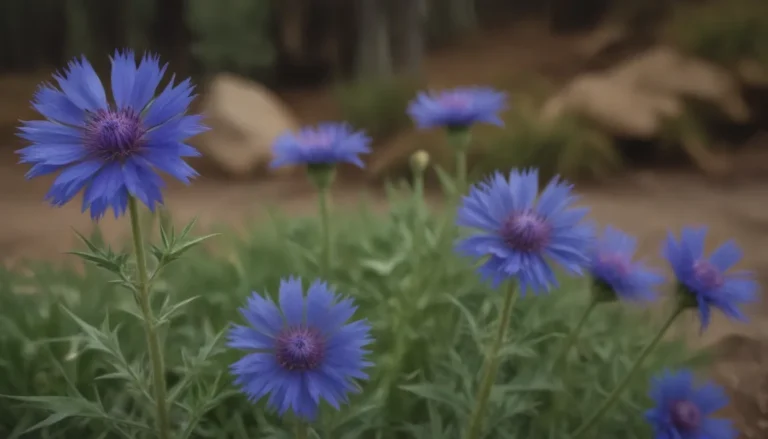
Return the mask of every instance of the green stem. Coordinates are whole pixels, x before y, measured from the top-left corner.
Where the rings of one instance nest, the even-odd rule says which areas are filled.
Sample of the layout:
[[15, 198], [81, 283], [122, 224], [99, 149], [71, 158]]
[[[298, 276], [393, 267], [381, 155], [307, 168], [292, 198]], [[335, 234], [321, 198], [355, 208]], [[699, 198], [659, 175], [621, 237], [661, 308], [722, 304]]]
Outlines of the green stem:
[[323, 239], [323, 260], [322, 265], [324, 268], [323, 272], [325, 276], [329, 276], [331, 267], [331, 259], [332, 255], [331, 248], [330, 213], [329, 212], [329, 187], [319, 188], [319, 207]]
[[413, 247], [412, 254], [414, 266], [414, 270], [418, 270], [423, 250], [421, 247], [424, 239], [425, 229], [425, 211], [424, 188], [424, 179], [423, 172], [414, 173], [414, 187], [413, 200], [415, 212], [415, 224], [413, 236]]
[[470, 418], [465, 439], [479, 439], [482, 427], [484, 415], [494, 382], [496, 377], [499, 364], [498, 354], [503, 344], [508, 326], [510, 322], [513, 306], [517, 297], [514, 282], [508, 288], [501, 311], [499, 325], [496, 337], [485, 360], [483, 375], [481, 382], [480, 388], [476, 397], [475, 408]]
[[587, 321], [589, 317], [599, 303], [597, 300], [591, 300], [575, 327], [570, 332], [563, 344], [560, 351], [556, 357], [552, 367], [553, 372], [558, 369], [560, 363], [564, 360], [575, 343], [584, 325]]
[[639, 369], [644, 360], [655, 348], [676, 319], [686, 308], [685, 306], [678, 306], [670, 316], [650, 343], [646, 346], [635, 361], [630, 370], [597, 410], [581, 425], [571, 437], [571, 439], [577, 439], [584, 436], [608, 411], [608, 410], [618, 399], [630, 382], [633, 376]]
[[159, 439], [170, 439], [170, 426], [167, 402], [164, 363], [155, 319], [151, 308], [150, 289], [144, 242], [142, 234], [137, 201], [134, 197], [129, 197], [129, 209], [133, 241], [136, 259], [138, 275], [138, 302], [143, 316], [146, 339], [149, 351], [149, 359], [152, 373], [153, 387], [156, 410], [157, 433]]
[[467, 188], [468, 171], [467, 170], [467, 155], [471, 142], [471, 134], [468, 127], [457, 127], [448, 129], [448, 140], [455, 152], [456, 172], [456, 196], [459, 200], [465, 192]]
[[456, 183], [457, 197], [461, 200], [461, 196], [465, 193], [467, 185], [467, 154], [466, 149], [459, 149], [457, 148], [455, 152], [456, 164]]
[[295, 438], [298, 439], [308, 439], [309, 437], [309, 426], [306, 422], [302, 421], [298, 421], [296, 425], [296, 431]]

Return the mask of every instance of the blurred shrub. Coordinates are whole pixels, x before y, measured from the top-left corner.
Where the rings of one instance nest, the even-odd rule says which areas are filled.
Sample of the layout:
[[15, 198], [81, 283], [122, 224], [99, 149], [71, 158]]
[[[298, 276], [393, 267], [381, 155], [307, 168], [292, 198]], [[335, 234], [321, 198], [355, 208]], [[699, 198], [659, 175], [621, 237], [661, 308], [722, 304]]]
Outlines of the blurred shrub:
[[353, 83], [343, 84], [336, 88], [336, 98], [340, 107], [342, 118], [358, 129], [364, 130], [376, 140], [381, 140], [390, 136], [410, 125], [410, 119], [406, 112], [410, 100], [414, 98], [420, 86], [418, 81], [401, 78], [387, 78], [389, 79], [366, 80], [359, 80]]
[[545, 122], [540, 120], [537, 105], [516, 98], [514, 107], [505, 115], [506, 129], [488, 137], [476, 150], [474, 161], [480, 175], [496, 170], [506, 171], [516, 167], [534, 166], [540, 168], [542, 173], [548, 175], [558, 174], [570, 179], [591, 178], [600, 178], [618, 169], [622, 165], [621, 155], [615, 145], [612, 137], [587, 121], [575, 116], [564, 116], [556, 120]]
[[608, 12], [612, 18], [624, 24], [635, 33], [643, 33], [651, 30], [656, 26], [660, 24], [670, 10], [671, 1], [667, 0], [613, 0], [608, 3]]
[[219, 0], [214, 2], [209, 0], [189, 0], [186, 11], [186, 19], [189, 27], [194, 35], [194, 40], [191, 46], [191, 53], [201, 65], [205, 74], [220, 71], [228, 71], [249, 76], [262, 69], [272, 66], [275, 60], [275, 49], [269, 36], [270, 0]]
[[[375, 212], [364, 207], [357, 215], [339, 214], [333, 219], [337, 265], [327, 278], [341, 292], [355, 297], [359, 316], [367, 318], [374, 330], [371, 379], [343, 411], [324, 410], [318, 424], [322, 437], [343, 439], [456, 438], [471, 406], [487, 341], [493, 334], [500, 295], [480, 279], [471, 266], [452, 251], [457, 232], [452, 216], [436, 214], [417, 222], [421, 206], [405, 202], [401, 193], [390, 188], [393, 204], [389, 211]], [[52, 416], [7, 397], [0, 397], [0, 437], [14, 439], [37, 423], [37, 429], [24, 437], [52, 439], [150, 439], [153, 434], [133, 427], [152, 418], [144, 389], [128, 387], [114, 368], [146, 379], [148, 373], [142, 360], [144, 336], [136, 319], [123, 309], [134, 299], [130, 293], [108, 282], [109, 275], [88, 265], [83, 271], [37, 263], [22, 271], [0, 270], [0, 395], [57, 395], [49, 401], [71, 417]], [[232, 439], [267, 437], [291, 437], [261, 403], [256, 408], [232, 386], [227, 366], [241, 354], [224, 349], [221, 333], [233, 321], [241, 321], [237, 311], [251, 291], [276, 293], [280, 279], [294, 274], [309, 279], [318, 275], [322, 233], [316, 219], [274, 216], [272, 221], [253, 226], [245, 236], [228, 233], [220, 239], [217, 253], [200, 248], [164, 273], [157, 283], [158, 300], [169, 294], [175, 303], [193, 299], [164, 327], [169, 383], [176, 402], [174, 410], [185, 410], [201, 421], [194, 429], [173, 437]], [[585, 325], [576, 355], [569, 356], [562, 381], [542, 372], [558, 352], [563, 333], [571, 327], [588, 299], [583, 281], [563, 278], [561, 290], [517, 302], [511, 324], [514, 328], [502, 349], [505, 360], [489, 405], [488, 438], [557, 438], [583, 420], [626, 373], [631, 361], [656, 332], [649, 312], [615, 305], [602, 307]], [[646, 396], [648, 377], [662, 368], [678, 366], [691, 360], [681, 341], [669, 338], [648, 358], [622, 398], [622, 406], [608, 413], [592, 437], [650, 438], [650, 430], [640, 413], [650, 404]], [[88, 323], [109, 329], [111, 335], [95, 346], [63, 310], [64, 306]], [[180, 377], [192, 374], [202, 383], [177, 394]], [[126, 435], [117, 437], [105, 433], [104, 424], [121, 426]]]
[[690, 53], [727, 66], [746, 59], [756, 60], [768, 64], [768, 3], [763, 0], [730, 0], [728, 1], [713, 1], [700, 5], [691, 5], [681, 6], [674, 15], [668, 26], [669, 36], [676, 45]]

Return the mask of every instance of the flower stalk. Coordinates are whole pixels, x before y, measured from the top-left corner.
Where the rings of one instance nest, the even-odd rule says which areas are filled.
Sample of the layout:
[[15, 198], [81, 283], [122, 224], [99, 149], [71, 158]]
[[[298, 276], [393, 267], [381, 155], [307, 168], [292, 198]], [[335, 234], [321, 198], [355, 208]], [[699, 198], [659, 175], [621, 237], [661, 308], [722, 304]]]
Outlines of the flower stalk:
[[448, 133], [448, 139], [454, 150], [455, 158], [455, 162], [456, 196], [460, 198], [465, 192], [467, 188], [468, 175], [467, 164], [467, 156], [469, 147], [471, 143], [471, 134], [468, 128], [449, 128]]
[[295, 438], [298, 439], [308, 439], [309, 437], [309, 426], [306, 422], [302, 421], [298, 421], [296, 425], [296, 429]]
[[629, 371], [600, 406], [574, 433], [570, 438], [575, 439], [582, 438], [608, 411], [616, 402], [631, 381], [634, 375], [639, 369], [645, 359], [657, 346], [672, 324], [677, 318], [687, 307], [678, 305], [660, 329], [654, 338], [648, 343], [635, 361]]
[[137, 267], [138, 277], [137, 287], [138, 293], [137, 299], [143, 319], [152, 377], [153, 393], [155, 402], [157, 435], [159, 439], [170, 439], [170, 425], [166, 389], [164, 362], [156, 321], [151, 308], [150, 287], [144, 242], [139, 215], [137, 200], [133, 197], [129, 197], [129, 210], [133, 241]]
[[483, 420], [493, 385], [495, 381], [499, 365], [499, 360], [498, 355], [505, 340], [506, 332], [510, 322], [513, 307], [517, 297], [515, 283], [511, 282], [505, 295], [499, 319], [499, 325], [496, 336], [485, 360], [483, 368], [483, 374], [479, 390], [476, 397], [475, 407], [469, 421], [465, 436], [466, 439], [479, 439], [482, 430]]
[[567, 356], [569, 352], [574, 345], [581, 331], [588, 320], [592, 313], [600, 302], [593, 298], [585, 309], [576, 325], [572, 329], [564, 341], [560, 351], [555, 358], [552, 368], [553, 371], [556, 371]]
[[335, 170], [334, 166], [317, 165], [308, 167], [309, 175], [318, 192], [318, 205], [321, 224], [322, 244], [322, 259], [321, 263], [322, 271], [325, 276], [329, 276], [332, 266], [332, 244], [330, 222], [330, 188], [335, 177]]

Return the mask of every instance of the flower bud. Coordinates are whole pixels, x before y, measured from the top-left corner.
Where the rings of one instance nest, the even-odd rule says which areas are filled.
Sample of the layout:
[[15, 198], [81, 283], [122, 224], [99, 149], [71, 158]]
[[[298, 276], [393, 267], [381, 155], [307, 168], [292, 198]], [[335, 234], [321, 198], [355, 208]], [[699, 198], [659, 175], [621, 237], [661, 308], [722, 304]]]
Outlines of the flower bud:
[[423, 150], [418, 150], [411, 155], [410, 160], [410, 164], [412, 169], [414, 173], [423, 173], [429, 165], [430, 158], [428, 153]]

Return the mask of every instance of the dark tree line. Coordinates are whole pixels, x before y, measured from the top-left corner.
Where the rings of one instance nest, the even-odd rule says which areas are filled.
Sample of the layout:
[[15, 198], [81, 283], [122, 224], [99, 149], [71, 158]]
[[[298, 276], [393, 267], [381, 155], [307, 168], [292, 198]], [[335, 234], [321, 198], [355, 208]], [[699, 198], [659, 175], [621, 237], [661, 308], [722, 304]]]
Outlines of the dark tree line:
[[106, 54], [117, 48], [152, 49], [170, 61], [177, 72], [204, 74], [225, 70], [279, 83], [302, 83], [361, 77], [385, 77], [394, 73], [418, 75], [424, 54], [430, 48], [448, 43], [479, 28], [504, 24], [533, 15], [548, 14], [553, 31], [576, 30], [594, 25], [613, 1], [646, 4], [664, 2], [668, 0], [551, 0], [544, 2], [524, 0], [70, 0], [3, 0], [0, 4], [0, 71], [18, 71], [60, 65], [72, 56], [82, 54], [106, 61]]

